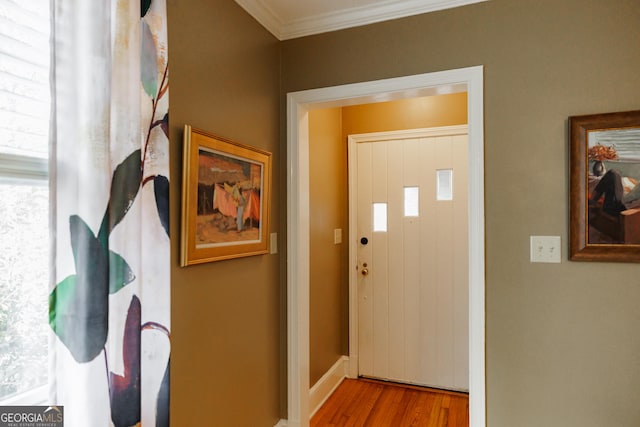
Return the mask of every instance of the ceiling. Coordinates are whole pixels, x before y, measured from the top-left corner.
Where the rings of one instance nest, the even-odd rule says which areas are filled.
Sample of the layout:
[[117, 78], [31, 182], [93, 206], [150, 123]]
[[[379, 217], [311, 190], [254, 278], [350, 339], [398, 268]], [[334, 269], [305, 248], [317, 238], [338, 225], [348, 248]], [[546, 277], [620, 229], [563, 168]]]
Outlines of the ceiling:
[[486, 0], [234, 0], [241, 6], [277, 38], [283, 40], [321, 33], [430, 12], [481, 2]]

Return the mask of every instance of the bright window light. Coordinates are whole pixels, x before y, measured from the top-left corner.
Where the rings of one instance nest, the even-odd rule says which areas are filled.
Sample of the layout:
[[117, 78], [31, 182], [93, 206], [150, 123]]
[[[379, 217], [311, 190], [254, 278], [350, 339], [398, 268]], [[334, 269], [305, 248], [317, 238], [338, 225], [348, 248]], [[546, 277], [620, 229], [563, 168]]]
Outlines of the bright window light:
[[0, 184], [0, 338], [0, 400], [23, 393], [47, 383], [48, 359], [48, 291], [49, 269], [48, 187], [44, 185], [24, 185]]
[[419, 187], [404, 187], [404, 217], [419, 217]]
[[48, 337], [50, 333], [48, 325], [49, 240], [49, 202], [47, 161], [49, 149], [50, 89], [49, 81], [50, 35], [50, 0], [0, 0], [0, 405], [28, 405], [43, 404], [47, 395], [48, 369]]
[[444, 170], [437, 170], [437, 200], [442, 201], [449, 201], [453, 199], [453, 169], [446, 169]]
[[387, 232], [387, 203], [373, 203], [373, 232]]

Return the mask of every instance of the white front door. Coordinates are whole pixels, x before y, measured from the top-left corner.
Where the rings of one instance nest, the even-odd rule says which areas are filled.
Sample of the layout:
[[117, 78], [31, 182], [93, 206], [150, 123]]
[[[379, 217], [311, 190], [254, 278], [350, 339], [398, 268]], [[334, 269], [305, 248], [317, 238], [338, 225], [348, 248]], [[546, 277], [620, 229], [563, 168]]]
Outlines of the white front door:
[[456, 127], [427, 132], [427, 136], [402, 139], [360, 142], [356, 144], [357, 202], [358, 321], [359, 375], [455, 390], [469, 390], [469, 364], [468, 355], [469, 331], [468, 288], [469, 264], [468, 233], [467, 136], [465, 128]]

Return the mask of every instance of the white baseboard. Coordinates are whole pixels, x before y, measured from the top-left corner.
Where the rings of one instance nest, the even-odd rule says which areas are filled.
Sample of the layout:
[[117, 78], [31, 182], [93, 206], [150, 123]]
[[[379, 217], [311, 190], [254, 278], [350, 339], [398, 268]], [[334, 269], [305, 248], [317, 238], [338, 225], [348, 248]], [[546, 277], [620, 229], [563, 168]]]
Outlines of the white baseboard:
[[322, 377], [310, 390], [309, 399], [310, 417], [312, 417], [331, 395], [340, 384], [347, 376], [349, 371], [349, 358], [346, 356], [342, 356]]
[[[349, 369], [349, 356], [342, 356], [322, 377], [309, 391], [309, 407], [311, 410], [310, 419], [316, 413], [345, 378], [348, 377]], [[287, 427], [287, 420], [281, 419], [275, 427]]]

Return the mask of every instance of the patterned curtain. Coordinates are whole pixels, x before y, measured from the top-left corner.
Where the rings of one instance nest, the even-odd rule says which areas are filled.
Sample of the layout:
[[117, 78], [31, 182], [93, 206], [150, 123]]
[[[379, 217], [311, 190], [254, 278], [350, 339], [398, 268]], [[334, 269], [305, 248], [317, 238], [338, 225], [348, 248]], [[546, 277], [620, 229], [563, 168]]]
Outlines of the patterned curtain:
[[54, 260], [49, 306], [49, 320], [52, 331], [50, 404], [64, 405], [65, 427], [135, 426], [167, 426], [169, 421], [170, 290], [168, 118], [168, 79], [166, 9], [165, 0], [52, 0], [53, 38], [53, 98], [51, 186], [53, 212]]

